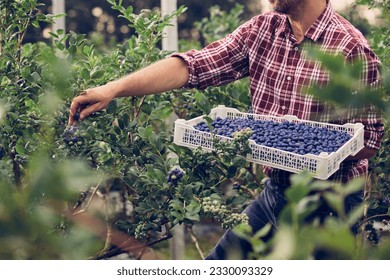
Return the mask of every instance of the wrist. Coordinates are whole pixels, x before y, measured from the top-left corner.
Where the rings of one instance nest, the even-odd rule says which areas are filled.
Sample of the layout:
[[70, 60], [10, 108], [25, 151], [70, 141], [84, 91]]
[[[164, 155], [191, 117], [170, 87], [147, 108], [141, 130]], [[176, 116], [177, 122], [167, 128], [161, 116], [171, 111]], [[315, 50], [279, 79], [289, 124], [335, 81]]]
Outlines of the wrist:
[[108, 82], [105, 86], [106, 88], [106, 93], [110, 98], [111, 100], [116, 98], [125, 96], [125, 93], [123, 87], [118, 79], [115, 81]]

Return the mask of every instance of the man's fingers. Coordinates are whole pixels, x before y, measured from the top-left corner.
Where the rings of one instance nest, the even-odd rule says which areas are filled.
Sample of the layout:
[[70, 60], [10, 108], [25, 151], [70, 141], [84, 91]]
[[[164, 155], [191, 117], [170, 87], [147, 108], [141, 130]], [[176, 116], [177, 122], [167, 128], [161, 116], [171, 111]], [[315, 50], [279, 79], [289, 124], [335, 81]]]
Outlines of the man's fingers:
[[[74, 98], [70, 106], [69, 113], [69, 117], [68, 121], [69, 125], [73, 125], [75, 121], [82, 120], [89, 116], [93, 113], [104, 109], [108, 102], [104, 96], [98, 92], [90, 91], [84, 91], [78, 96]], [[79, 115], [76, 116], [77, 112]]]
[[77, 111], [83, 106], [88, 106], [89, 103], [91, 103], [91, 99], [89, 98], [85, 95], [81, 95], [76, 97], [75, 97], [72, 102], [70, 108], [70, 113], [71, 113], [73, 117]]
[[80, 120], [82, 120], [89, 116], [93, 113], [102, 109], [99, 104], [100, 103], [96, 103], [92, 105], [84, 108], [85, 109], [81, 109], [80, 114]]
[[82, 91], [79, 96], [75, 97], [72, 101], [71, 106], [70, 104], [69, 115], [68, 123], [69, 125], [73, 125], [73, 124], [76, 120], [75, 115], [76, 117], [77, 112], [81, 112], [82, 111], [87, 107], [89, 106], [89, 105], [92, 101], [90, 97], [87, 97], [87, 93], [86, 91]]

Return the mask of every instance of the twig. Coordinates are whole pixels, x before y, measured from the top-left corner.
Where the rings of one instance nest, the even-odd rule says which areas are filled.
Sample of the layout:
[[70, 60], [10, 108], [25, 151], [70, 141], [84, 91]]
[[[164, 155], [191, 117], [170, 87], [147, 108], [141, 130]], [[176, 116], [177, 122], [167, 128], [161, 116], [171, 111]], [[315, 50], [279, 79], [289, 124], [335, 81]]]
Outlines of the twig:
[[105, 217], [106, 219], [106, 227], [107, 231], [106, 234], [106, 238], [104, 246], [102, 250], [102, 251], [106, 251], [111, 245], [112, 235], [112, 229], [110, 224], [109, 213], [109, 207], [107, 199], [107, 195], [105, 195], [104, 200], [105, 209], [106, 213]]
[[123, 253], [130, 253], [118, 247], [116, 247], [110, 250], [105, 251], [101, 251], [97, 256], [91, 258], [91, 259], [98, 260], [105, 259], [109, 258], [114, 257]]
[[131, 100], [133, 115], [133, 120], [137, 119], [136, 118], [137, 113], [136, 108], [136, 102], [138, 98], [139, 97], [133, 96], [132, 96]]
[[85, 213], [87, 209], [91, 203], [93, 198], [97, 192], [98, 189], [100, 185], [103, 180], [103, 177], [99, 182], [93, 189], [92, 193], [87, 203], [84, 208], [72, 214], [73, 216], [78, 215], [82, 213]]
[[192, 226], [188, 226], [189, 231], [191, 236], [192, 241], [193, 241], [198, 252], [202, 259], [204, 259], [205, 258], [203, 249], [201, 247], [199, 243], [199, 241], [195, 234], [194, 234]]
[[94, 259], [97, 259], [95, 260], [110, 258], [119, 255], [123, 253], [128, 253], [138, 251], [136, 259], [140, 259], [145, 252], [145, 250], [149, 248], [149, 247], [158, 243], [166, 240], [172, 237], [172, 233], [169, 233], [161, 237], [146, 244], [142, 244], [140, 243], [135, 245], [129, 246], [125, 245], [130, 242], [130, 244], [134, 240], [133, 238], [129, 238], [120, 244], [114, 246], [118, 246], [110, 250], [104, 251], [104, 250], [99, 253]]
[[146, 95], [142, 96], [140, 103], [138, 107], [138, 109], [135, 113], [135, 117], [136, 119], [139, 115], [141, 111], [142, 106], [145, 101], [146, 97]]
[[17, 59], [19, 65], [21, 62], [21, 51], [23, 40], [27, 32], [27, 29], [30, 23], [32, 14], [33, 14], [33, 10], [31, 10], [28, 16], [28, 18], [24, 25], [22, 26], [23, 30], [23, 31], [18, 33], [18, 43], [17, 41], [18, 46]]
[[[370, 183], [372, 173], [370, 172], [367, 176], [365, 182], [364, 194], [363, 198], [365, 202], [366, 201], [370, 198], [371, 188], [371, 181]], [[364, 203], [363, 218], [367, 217], [368, 212], [368, 208], [369, 208], [367, 203]], [[361, 243], [362, 247], [360, 248], [363, 248], [364, 241], [365, 239], [364, 235], [364, 231], [361, 231], [360, 238], [361, 236]], [[366, 222], [361, 223], [363, 224], [358, 225], [358, 230], [360, 229], [361, 225], [362, 225]]]
[[[134, 238], [130, 237], [125, 233], [112, 228], [111, 239], [111, 244], [119, 248], [118, 249], [114, 249], [107, 252], [99, 252], [101, 253], [94, 258], [97, 259], [102, 259], [110, 256], [114, 256], [125, 252], [134, 255], [138, 254], [139, 250], [147, 246]], [[78, 224], [94, 234], [99, 237], [103, 239], [107, 238], [107, 230], [106, 225], [99, 220], [92, 216], [87, 213], [83, 214], [74, 216], [72, 215], [68, 216], [74, 223]]]
[[[253, 171], [251, 167], [249, 166], [250, 167], [245, 167], [245, 168], [250, 175], [252, 175], [252, 176], [257, 184], [260, 186], [262, 185], [262, 183], [257, 176]], [[254, 196], [255, 198], [255, 194], [254, 192], [249, 192]]]
[[377, 214], [379, 215], [375, 215], [367, 218], [360, 223], [358, 224], [358, 228], [359, 228], [365, 223], [376, 218], [386, 217], [390, 217], [389, 216], [388, 214]]

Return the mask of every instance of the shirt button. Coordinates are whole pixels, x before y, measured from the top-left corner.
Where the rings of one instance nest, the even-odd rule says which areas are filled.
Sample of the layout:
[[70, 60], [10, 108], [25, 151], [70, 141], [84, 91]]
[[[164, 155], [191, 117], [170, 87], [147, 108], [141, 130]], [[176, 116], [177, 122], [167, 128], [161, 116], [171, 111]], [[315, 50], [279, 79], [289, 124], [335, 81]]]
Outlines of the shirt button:
[[289, 81], [292, 79], [291, 76], [288, 76], [287, 79]]
[[297, 51], [299, 50], [299, 47], [295, 47], [294, 50]]
[[284, 109], [285, 111], [286, 107], [284, 105], [281, 107], [283, 111]]

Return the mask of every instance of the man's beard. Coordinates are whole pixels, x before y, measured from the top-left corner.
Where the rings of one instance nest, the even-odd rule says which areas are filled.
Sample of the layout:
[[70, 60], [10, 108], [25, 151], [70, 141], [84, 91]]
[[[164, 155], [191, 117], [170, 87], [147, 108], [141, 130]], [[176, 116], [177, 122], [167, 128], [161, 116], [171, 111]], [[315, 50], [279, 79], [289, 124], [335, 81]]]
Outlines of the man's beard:
[[306, 0], [275, 0], [273, 3], [271, 2], [272, 7], [274, 11], [279, 12], [285, 14], [290, 14], [295, 12], [293, 11], [295, 11], [305, 4]]

